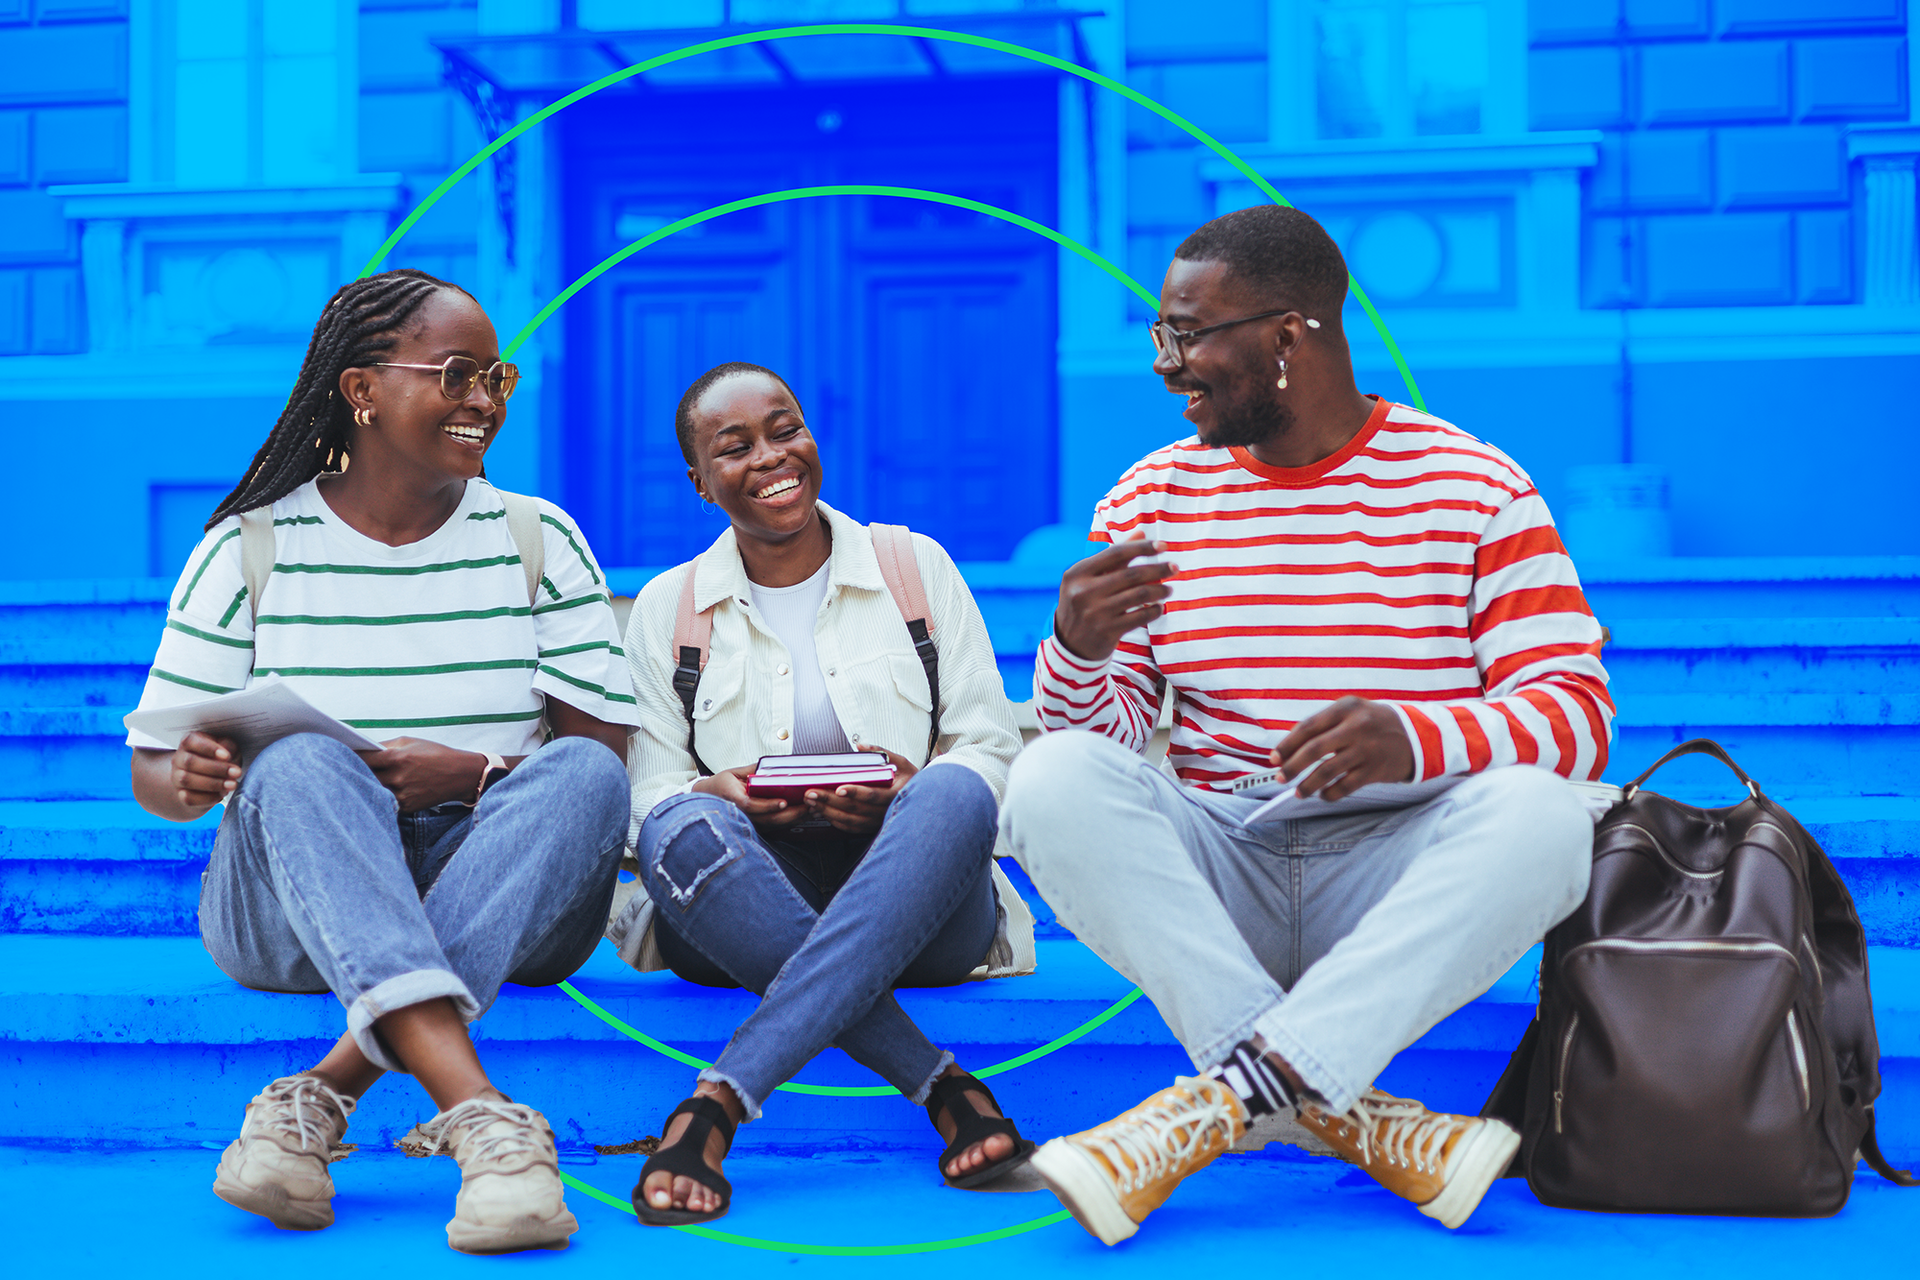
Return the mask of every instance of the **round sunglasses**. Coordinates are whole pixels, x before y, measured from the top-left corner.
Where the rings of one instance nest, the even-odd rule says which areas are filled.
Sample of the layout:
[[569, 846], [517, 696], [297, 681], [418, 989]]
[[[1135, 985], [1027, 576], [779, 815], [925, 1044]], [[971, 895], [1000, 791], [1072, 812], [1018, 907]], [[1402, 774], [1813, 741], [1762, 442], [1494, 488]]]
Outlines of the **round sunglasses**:
[[415, 364], [392, 362], [376, 362], [377, 367], [389, 367], [438, 372], [440, 376], [440, 391], [446, 399], [457, 402], [465, 400], [484, 375], [486, 395], [495, 405], [502, 405], [512, 396], [519, 378], [519, 371], [516, 365], [498, 362], [483, 370], [478, 361], [468, 356], [449, 356], [442, 365]]

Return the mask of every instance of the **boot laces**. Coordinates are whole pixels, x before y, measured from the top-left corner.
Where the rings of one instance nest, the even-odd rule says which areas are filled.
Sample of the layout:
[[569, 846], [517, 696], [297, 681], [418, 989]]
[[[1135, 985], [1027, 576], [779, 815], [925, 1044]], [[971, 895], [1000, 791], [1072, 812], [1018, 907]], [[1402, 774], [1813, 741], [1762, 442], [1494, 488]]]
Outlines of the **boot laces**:
[[1409, 1167], [1419, 1172], [1440, 1173], [1446, 1141], [1467, 1123], [1457, 1116], [1432, 1112], [1416, 1101], [1396, 1097], [1372, 1089], [1361, 1096], [1352, 1109], [1337, 1119], [1358, 1129], [1358, 1155], [1370, 1165], [1378, 1154], [1388, 1164]]
[[262, 1101], [249, 1110], [247, 1124], [294, 1138], [301, 1150], [316, 1146], [325, 1151], [335, 1138], [326, 1109], [330, 1106], [337, 1109], [344, 1120], [356, 1108], [356, 1100], [337, 1093], [315, 1076], [296, 1076], [273, 1081], [262, 1093]]
[[465, 1148], [460, 1154], [462, 1165], [500, 1162], [508, 1157], [530, 1153], [544, 1155], [539, 1139], [540, 1121], [534, 1109], [528, 1105], [477, 1097], [458, 1104], [421, 1126], [422, 1135], [430, 1139], [431, 1144], [425, 1154], [431, 1156], [447, 1145], [452, 1129], [464, 1127], [468, 1133]]
[[1218, 1126], [1227, 1145], [1234, 1141], [1235, 1099], [1221, 1083], [1207, 1078], [1183, 1078], [1176, 1087], [1193, 1095], [1193, 1101], [1183, 1101], [1173, 1089], [1131, 1115], [1111, 1121], [1085, 1135], [1082, 1141], [1103, 1157], [1120, 1176], [1122, 1194], [1134, 1192], [1178, 1170], [1203, 1150], [1206, 1135]]

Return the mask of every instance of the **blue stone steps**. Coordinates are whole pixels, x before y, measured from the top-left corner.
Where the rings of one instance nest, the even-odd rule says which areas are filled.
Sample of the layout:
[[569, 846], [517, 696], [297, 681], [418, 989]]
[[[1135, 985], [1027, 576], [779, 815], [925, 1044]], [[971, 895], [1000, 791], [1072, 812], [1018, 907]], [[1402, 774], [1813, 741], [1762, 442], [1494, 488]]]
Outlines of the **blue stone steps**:
[[[295, 996], [246, 991], [220, 973], [195, 938], [14, 937], [0, 937], [0, 1040], [14, 1085], [0, 1101], [0, 1141], [165, 1144], [199, 1141], [203, 1124], [226, 1128], [235, 1106], [268, 1078], [310, 1065], [345, 1025], [340, 1007], [331, 995]], [[623, 1036], [557, 989], [509, 987], [474, 1030], [482, 1055], [508, 1089], [588, 1132], [640, 1132], [689, 1087], [691, 1069]], [[1088, 1021], [1130, 991], [1130, 986], [1076, 941], [1043, 941], [1036, 975], [900, 993], [903, 1004], [930, 1036], [975, 1068], [1009, 1059]], [[1038, 1132], [1123, 1110], [1189, 1067], [1157, 1012], [1138, 1001], [1072, 1045], [992, 1079], [997, 1095]], [[1489, 992], [1442, 1022], [1397, 1059], [1381, 1087], [1405, 1089], [1437, 1106], [1475, 1111], [1532, 1014], [1538, 950], [1522, 958]], [[666, 974], [634, 974], [605, 945], [572, 981], [578, 990], [617, 1018], [684, 1052], [709, 1060], [756, 1004], [751, 994], [699, 988]], [[1888, 1095], [1882, 1111], [1889, 1148], [1920, 1149], [1920, 951], [1876, 947], [1871, 960]], [[781, 1093], [767, 1111], [761, 1134], [849, 1130], [881, 1142], [918, 1140], [925, 1116], [896, 1097], [844, 1098]], [[361, 1140], [391, 1141], [420, 1118], [420, 1100], [406, 1089], [375, 1093], [354, 1123]], [[874, 1086], [878, 1080], [833, 1050], [802, 1071], [801, 1083]], [[124, 1081], [142, 1080], [140, 1107], [126, 1106]]]
[[[195, 934], [200, 872], [210, 852], [220, 812], [186, 825], [165, 822], [124, 801], [0, 802], [0, 932], [167, 936]], [[1791, 797], [1781, 799], [1832, 856], [1855, 895], [1872, 943], [1920, 947], [1920, 797]], [[1066, 936], [1017, 864], [1003, 864], [1034, 911], [1042, 936]]]

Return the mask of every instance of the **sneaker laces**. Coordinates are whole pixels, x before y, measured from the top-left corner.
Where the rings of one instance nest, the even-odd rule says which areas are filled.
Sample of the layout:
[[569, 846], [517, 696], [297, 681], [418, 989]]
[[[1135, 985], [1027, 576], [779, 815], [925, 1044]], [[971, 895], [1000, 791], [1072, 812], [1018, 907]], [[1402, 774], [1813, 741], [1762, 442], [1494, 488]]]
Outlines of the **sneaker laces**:
[[1465, 1124], [1460, 1117], [1433, 1112], [1417, 1101], [1399, 1098], [1370, 1089], [1339, 1119], [1358, 1128], [1357, 1148], [1363, 1163], [1371, 1164], [1376, 1154], [1383, 1156], [1387, 1164], [1409, 1167], [1419, 1172], [1440, 1173], [1446, 1141]]
[[[467, 1158], [461, 1164], [499, 1162], [511, 1156], [526, 1154], [542, 1155], [541, 1145], [535, 1135], [539, 1132], [538, 1114], [530, 1105], [474, 1096], [420, 1126], [421, 1135], [431, 1142], [424, 1155], [431, 1156], [446, 1145], [449, 1132], [456, 1127], [466, 1127], [470, 1144], [462, 1154]], [[495, 1121], [504, 1121], [512, 1127], [499, 1127]]]
[[329, 1104], [338, 1110], [343, 1120], [351, 1115], [357, 1104], [356, 1100], [334, 1091], [316, 1076], [296, 1076], [275, 1080], [263, 1090], [261, 1101], [249, 1108], [242, 1130], [242, 1137], [252, 1127], [293, 1137], [302, 1151], [316, 1145], [323, 1150], [329, 1149], [336, 1136], [328, 1123], [326, 1132], [322, 1133], [321, 1124], [328, 1119], [324, 1110]]
[[1193, 1095], [1192, 1102], [1164, 1101], [1147, 1103], [1135, 1114], [1113, 1120], [1080, 1137], [1080, 1141], [1103, 1157], [1120, 1176], [1122, 1195], [1155, 1183], [1194, 1157], [1208, 1132], [1217, 1125], [1229, 1144], [1234, 1140], [1233, 1125], [1239, 1113], [1238, 1100], [1222, 1083], [1206, 1078], [1182, 1078], [1174, 1088]]

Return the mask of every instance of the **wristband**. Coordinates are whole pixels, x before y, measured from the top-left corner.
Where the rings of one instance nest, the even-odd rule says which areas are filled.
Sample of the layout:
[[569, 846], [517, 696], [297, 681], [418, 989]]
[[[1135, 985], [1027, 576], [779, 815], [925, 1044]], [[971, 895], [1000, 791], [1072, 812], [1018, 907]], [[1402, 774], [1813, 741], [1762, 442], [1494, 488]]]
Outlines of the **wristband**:
[[497, 772], [503, 776], [509, 772], [504, 760], [499, 754], [489, 752], [485, 754], [485, 759], [473, 800], [468, 802], [469, 808], [477, 804], [491, 783], [498, 780], [493, 775]]

